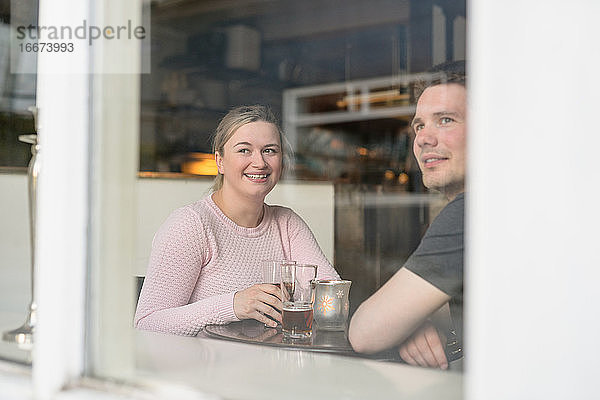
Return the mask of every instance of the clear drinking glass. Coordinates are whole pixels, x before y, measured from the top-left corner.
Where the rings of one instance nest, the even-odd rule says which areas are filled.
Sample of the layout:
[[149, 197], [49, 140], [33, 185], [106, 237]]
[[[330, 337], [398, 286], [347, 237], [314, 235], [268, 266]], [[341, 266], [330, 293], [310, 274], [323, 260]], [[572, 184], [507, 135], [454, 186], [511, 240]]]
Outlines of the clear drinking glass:
[[295, 265], [297, 261], [287, 260], [263, 260], [262, 263], [262, 272], [263, 278], [262, 283], [268, 283], [273, 284], [279, 287], [281, 280], [281, 266], [285, 264], [290, 264]]
[[[287, 260], [265, 260], [261, 262], [262, 268], [262, 274], [263, 278], [261, 282], [276, 285], [279, 289], [281, 280], [281, 266], [286, 264], [295, 265], [297, 261]], [[270, 327], [266, 324], [264, 324], [265, 327]], [[270, 316], [266, 315], [269, 318], [273, 320]]]
[[313, 306], [312, 302], [313, 290], [312, 281], [316, 278], [317, 272], [317, 266], [305, 264], [285, 264], [281, 266], [281, 288], [283, 304], [282, 321], [282, 329], [284, 336], [299, 339], [308, 338], [312, 335], [313, 313]]

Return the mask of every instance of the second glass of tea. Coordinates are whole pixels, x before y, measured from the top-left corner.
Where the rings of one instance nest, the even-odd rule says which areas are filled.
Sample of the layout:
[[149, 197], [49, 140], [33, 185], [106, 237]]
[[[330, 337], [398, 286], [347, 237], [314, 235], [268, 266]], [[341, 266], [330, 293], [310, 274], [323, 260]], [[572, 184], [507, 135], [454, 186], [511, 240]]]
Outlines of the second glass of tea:
[[281, 288], [283, 305], [282, 314], [282, 329], [284, 336], [296, 339], [301, 339], [308, 338], [312, 335], [313, 315], [313, 307], [312, 300], [313, 288], [312, 281], [316, 278], [317, 272], [317, 266], [305, 264], [285, 264], [281, 266]]

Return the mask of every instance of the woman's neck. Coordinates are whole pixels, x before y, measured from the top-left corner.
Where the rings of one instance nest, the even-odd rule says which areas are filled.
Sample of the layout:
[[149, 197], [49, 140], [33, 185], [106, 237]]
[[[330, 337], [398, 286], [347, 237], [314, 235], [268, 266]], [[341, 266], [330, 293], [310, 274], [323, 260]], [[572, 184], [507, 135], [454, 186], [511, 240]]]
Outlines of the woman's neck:
[[231, 193], [226, 193], [223, 188], [222, 188], [212, 194], [212, 199], [219, 208], [227, 217], [240, 226], [248, 228], [253, 228], [258, 226], [262, 221], [264, 214], [264, 199], [257, 201], [251, 201], [246, 198], [241, 199], [239, 196], [235, 196]]

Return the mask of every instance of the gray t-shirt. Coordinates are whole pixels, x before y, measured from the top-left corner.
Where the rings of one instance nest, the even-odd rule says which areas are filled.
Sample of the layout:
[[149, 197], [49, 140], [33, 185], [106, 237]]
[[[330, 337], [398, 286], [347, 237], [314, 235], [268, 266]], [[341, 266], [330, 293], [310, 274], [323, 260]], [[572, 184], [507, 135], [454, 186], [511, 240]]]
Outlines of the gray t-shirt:
[[450, 312], [459, 341], [462, 345], [463, 319], [463, 299], [464, 235], [464, 193], [461, 193], [444, 207], [440, 213], [431, 224], [418, 247], [403, 266], [421, 277], [451, 297], [450, 304]]

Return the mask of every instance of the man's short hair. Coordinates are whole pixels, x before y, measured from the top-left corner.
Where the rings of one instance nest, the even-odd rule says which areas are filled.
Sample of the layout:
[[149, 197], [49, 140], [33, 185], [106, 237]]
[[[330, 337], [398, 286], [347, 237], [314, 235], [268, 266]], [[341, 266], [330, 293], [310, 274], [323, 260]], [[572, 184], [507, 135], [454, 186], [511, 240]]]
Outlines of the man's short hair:
[[416, 82], [413, 89], [413, 95], [416, 103], [421, 95], [427, 88], [443, 84], [455, 83], [466, 87], [466, 77], [465, 60], [459, 61], [451, 61], [436, 65], [427, 71], [430, 75], [430, 79], [424, 79]]

